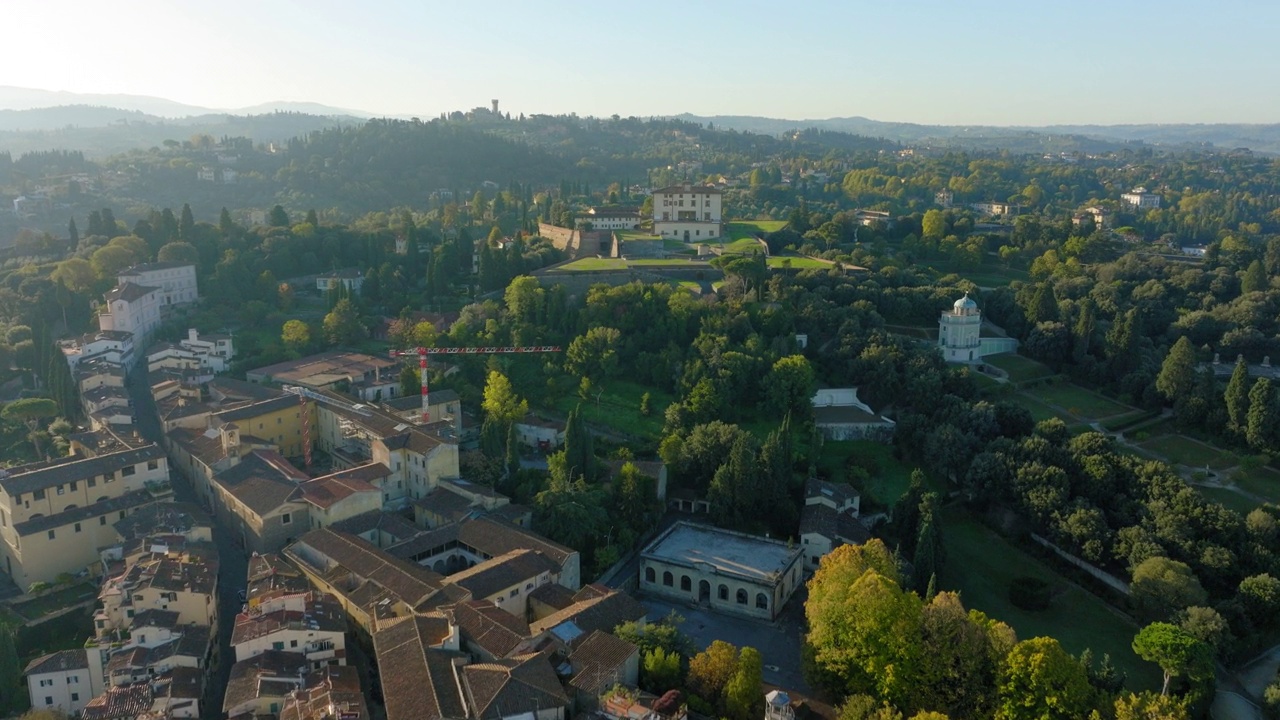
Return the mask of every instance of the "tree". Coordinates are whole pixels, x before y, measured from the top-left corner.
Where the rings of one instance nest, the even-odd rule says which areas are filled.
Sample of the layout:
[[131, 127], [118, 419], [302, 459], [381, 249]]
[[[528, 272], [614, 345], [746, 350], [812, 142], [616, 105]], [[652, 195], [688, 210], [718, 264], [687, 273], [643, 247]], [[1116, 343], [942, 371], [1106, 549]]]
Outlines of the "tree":
[[1009, 654], [1001, 670], [997, 688], [997, 720], [1078, 720], [1089, 715], [1094, 694], [1083, 667], [1052, 638], [1039, 637], [1017, 643]]
[[56, 417], [58, 413], [58, 407], [54, 400], [47, 398], [25, 398], [9, 402], [0, 412], [0, 416], [12, 421], [19, 421], [25, 423], [29, 429], [29, 438], [33, 444], [36, 454], [40, 455], [39, 437], [38, 432], [41, 421]]
[[333, 345], [351, 345], [364, 337], [365, 330], [355, 306], [349, 298], [341, 298], [335, 305], [333, 309], [324, 317], [323, 324], [325, 336], [329, 343]]
[[1114, 702], [1115, 720], [1190, 720], [1189, 702], [1188, 698], [1176, 698], [1165, 695], [1159, 695], [1149, 692], [1131, 693], [1118, 696]]
[[1261, 261], [1254, 259], [1246, 269], [1241, 279], [1241, 293], [1244, 294], [1267, 290], [1269, 286], [1268, 277]]
[[419, 369], [407, 364], [402, 368], [399, 378], [401, 396], [413, 396], [421, 394], [421, 381]]
[[178, 238], [183, 241], [190, 243], [194, 238], [195, 222], [190, 204], [184, 203], [181, 212], [178, 228]]
[[946, 712], [958, 718], [990, 717], [998, 669], [1015, 642], [1013, 631], [1002, 623], [988, 620], [979, 613], [967, 613], [956, 593], [942, 591], [928, 601], [923, 610], [921, 639], [922, 647], [922, 676], [914, 701], [914, 707]]
[[1027, 321], [1030, 326], [1034, 326], [1042, 322], [1056, 322], [1059, 318], [1059, 307], [1055, 292], [1052, 284], [1047, 282], [1040, 285], [1033, 296], [1032, 301], [1027, 313]]
[[763, 715], [763, 703], [762, 678], [763, 664], [759, 651], [751, 647], [744, 647], [738, 659], [736, 671], [725, 687], [724, 696], [724, 705], [727, 716], [733, 720], [755, 720]]
[[1184, 676], [1192, 680], [1200, 680], [1209, 677], [1213, 673], [1212, 654], [1210, 647], [1177, 626], [1163, 622], [1154, 622], [1145, 627], [1133, 638], [1132, 647], [1137, 656], [1161, 666], [1164, 676], [1161, 695], [1167, 695], [1172, 677]]
[[655, 693], [661, 693], [680, 686], [681, 657], [676, 653], [658, 647], [648, 651], [644, 655], [642, 671], [642, 685], [649, 691]]
[[297, 352], [303, 352], [311, 345], [311, 329], [307, 323], [298, 319], [290, 319], [283, 324], [281, 338], [286, 347]]
[[274, 227], [287, 228], [291, 225], [288, 214], [281, 205], [277, 204], [270, 211], [268, 219], [269, 226]]
[[921, 503], [919, 529], [913, 557], [913, 569], [916, 588], [923, 592], [927, 586], [930, 578], [940, 571], [944, 560], [944, 545], [940, 526], [939, 497], [937, 493], [930, 492], [925, 495]]
[[719, 702], [726, 687], [737, 671], [739, 662], [739, 649], [732, 644], [716, 639], [707, 648], [690, 659], [686, 680], [688, 690], [702, 699], [717, 706], [720, 712], [724, 712], [724, 706]]
[[1247, 418], [1245, 435], [1248, 442], [1256, 451], [1270, 449], [1275, 444], [1280, 425], [1280, 408], [1277, 408], [1274, 388], [1269, 378], [1258, 378], [1249, 392], [1249, 407]]
[[589, 378], [593, 384], [599, 384], [605, 379], [613, 376], [618, 367], [618, 357], [617, 350], [621, 337], [620, 330], [608, 327], [593, 327], [583, 335], [574, 339], [566, 351], [566, 371], [575, 376]]
[[1273, 627], [1280, 623], [1280, 580], [1266, 573], [1245, 577], [1239, 584], [1236, 595], [1250, 620], [1256, 628], [1265, 629]]
[[1178, 611], [1193, 605], [1203, 605], [1207, 599], [1207, 594], [1188, 565], [1156, 555], [1143, 561], [1132, 571], [1131, 596], [1138, 607], [1149, 618], [1165, 618]]
[[2, 626], [0, 630], [0, 708], [12, 708], [20, 694], [25, 694], [25, 688], [22, 684], [22, 668], [16, 648], [13, 630], [7, 626]]
[[801, 355], [790, 355], [777, 360], [770, 371], [766, 383], [766, 396], [773, 411], [780, 415], [791, 413], [798, 423], [800, 418], [809, 417], [812, 413], [812, 398], [816, 390], [816, 379], [814, 370], [807, 359]]
[[1238, 358], [1225, 390], [1224, 395], [1230, 426], [1234, 430], [1243, 434], [1246, 428], [1249, 405], [1248, 369], [1243, 357]]
[[1195, 381], [1195, 351], [1187, 336], [1182, 336], [1171, 348], [1156, 379], [1156, 389], [1169, 401], [1174, 402], [1189, 396]]
[[529, 409], [527, 400], [521, 399], [515, 392], [509, 379], [501, 373], [496, 371], [489, 371], [483, 395], [482, 408], [487, 419], [500, 424], [502, 427], [518, 421], [526, 416]]
[[94, 251], [90, 258], [90, 263], [100, 279], [112, 279], [121, 271], [135, 264], [139, 260], [130, 250], [118, 245], [107, 245]]
[[941, 240], [946, 233], [946, 218], [944, 213], [938, 209], [931, 209], [926, 211], [922, 219], [921, 225], [922, 229], [922, 235], [925, 239], [936, 241]]
[[199, 260], [199, 253], [196, 247], [187, 241], [167, 243], [157, 251], [157, 261], [169, 263], [197, 264]]
[[71, 291], [75, 293], [84, 293], [91, 289], [96, 279], [94, 266], [88, 261], [81, 258], [70, 258], [59, 263], [50, 275], [51, 279], [64, 285]]

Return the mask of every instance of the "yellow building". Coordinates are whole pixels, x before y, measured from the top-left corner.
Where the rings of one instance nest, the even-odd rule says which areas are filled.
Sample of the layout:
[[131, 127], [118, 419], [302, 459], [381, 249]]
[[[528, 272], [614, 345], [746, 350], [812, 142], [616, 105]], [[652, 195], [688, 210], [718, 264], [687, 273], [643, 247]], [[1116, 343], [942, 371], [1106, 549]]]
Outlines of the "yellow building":
[[37, 581], [51, 582], [60, 574], [98, 568], [99, 549], [118, 540], [113, 524], [139, 508], [172, 494], [168, 484], [168, 464], [163, 450], [154, 443], [143, 447], [90, 457], [75, 456], [11, 468], [0, 472], [0, 547], [5, 570], [22, 589]]
[[308, 414], [313, 428], [316, 422], [314, 401], [308, 400], [302, 401], [296, 396], [288, 394], [278, 397], [231, 408], [212, 413], [209, 422], [209, 427], [216, 428], [224, 424], [233, 423], [238, 426], [242, 434], [270, 442], [278, 447], [280, 453], [286, 457], [296, 458], [304, 455], [304, 432], [306, 423], [304, 412]]

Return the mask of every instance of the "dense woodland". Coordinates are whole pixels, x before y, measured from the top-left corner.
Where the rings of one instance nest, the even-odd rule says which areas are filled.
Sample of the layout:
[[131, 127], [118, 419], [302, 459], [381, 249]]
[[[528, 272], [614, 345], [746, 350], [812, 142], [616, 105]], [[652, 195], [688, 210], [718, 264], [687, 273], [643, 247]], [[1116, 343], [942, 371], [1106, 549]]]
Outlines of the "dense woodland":
[[[309, 134], [273, 151], [230, 139], [197, 138], [92, 164], [75, 152], [0, 157], [0, 185], [20, 186], [54, 174], [105, 172], [126, 180], [108, 196], [67, 188], [57, 232], [23, 229], [0, 272], [0, 364], [21, 380], [23, 396], [0, 413], [7, 460], [18, 463], [61, 450], [79, 411], [54, 340], [91, 329], [95, 304], [120, 270], [138, 262], [180, 260], [197, 264], [203, 303], [162, 333], [174, 337], [189, 326], [237, 333], [236, 372], [331, 347], [559, 344], [560, 357], [463, 359], [455, 376], [432, 378], [433, 387], [453, 387], [483, 419], [481, 450], [464, 456], [464, 472], [534, 507], [539, 531], [580, 550], [592, 570], [605, 569], [636, 543], [660, 512], [651, 481], [625, 460], [661, 458], [674, 486], [711, 498], [715, 523], [794, 538], [805, 479], [817, 473], [822, 446], [808, 400], [818, 385], [861, 388], [861, 398], [898, 421], [892, 448], [899, 461], [920, 466], [916, 481], [898, 502], [864, 501], [892, 518], [874, 531], [884, 541], [825, 560], [810, 591], [810, 682], [847, 701], [843, 720], [937, 712], [956, 718], [1180, 717], [1205, 707], [1213, 657], [1229, 664], [1275, 642], [1280, 612], [1279, 508], [1265, 505], [1243, 516], [1203, 497], [1172, 467], [1124, 452], [1107, 434], [1032, 415], [895, 327], [927, 327], [965, 291], [1033, 357], [1072, 379], [1153, 413], [1168, 410], [1179, 425], [1262, 466], [1280, 455], [1280, 398], [1268, 379], [1217, 378], [1200, 367], [1214, 357], [1280, 358], [1280, 164], [1248, 154], [1126, 152], [1067, 160], [1004, 153], [904, 152], [889, 142], [814, 131], [774, 138], [667, 120], [484, 117], [478, 112], [428, 122], [379, 122]], [[726, 193], [731, 216], [785, 220], [787, 227], [764, 238], [774, 252], [795, 251], [862, 268], [771, 274], [758, 256], [723, 264], [725, 283], [705, 296], [665, 283], [598, 286], [576, 296], [526, 275], [563, 258], [535, 232], [539, 221], [559, 223], [587, 203], [642, 203], [631, 187], [724, 175], [739, 182]], [[1124, 678], [1043, 638], [1017, 640], [1007, 625], [966, 610], [936, 579], [947, 558], [942, 505], [960, 508], [1014, 538], [1033, 532], [1132, 584], [1132, 596], [1106, 599], [1146, 625], [1133, 650], [1164, 668], [1170, 698], [1118, 695]], [[624, 437], [589, 426], [583, 411], [622, 384], [646, 388], [637, 412], [661, 427], [648, 437]], [[547, 470], [521, 469], [512, 424], [530, 409], [567, 419], [565, 448], [547, 458]], [[725, 685], [757, 661], [743, 650], [716, 682], [678, 661], [676, 680], [725, 717], [749, 712]], [[307, 290], [306, 276], [348, 266], [366, 273], [362, 294], [320, 297]], [[192, 178], [216, 147], [237, 154], [242, 184], [211, 189]], [[1138, 215], [1119, 206], [1118, 195], [1140, 184], [1159, 190], [1164, 207]], [[966, 202], [1010, 200], [1022, 214], [1003, 223], [976, 216]], [[1112, 211], [1112, 228], [1072, 223], [1071, 214], [1088, 204]], [[871, 459], [849, 456], [847, 476], [857, 485], [881, 471]], [[273, 198], [266, 225], [248, 226], [240, 212], [262, 197]], [[890, 211], [895, 223], [862, 225], [858, 208]], [[421, 312], [457, 312], [447, 328], [422, 319]], [[950, 188], [957, 209], [938, 209], [933, 195]], [[1207, 245], [1203, 260], [1178, 255], [1185, 245]], [[962, 687], [952, 695], [909, 691], [921, 687]], [[1005, 277], [998, 285], [966, 280], [975, 273]], [[417, 389], [416, 369], [405, 368], [403, 387]], [[671, 674], [670, 660], [658, 657], [653, 672]]]

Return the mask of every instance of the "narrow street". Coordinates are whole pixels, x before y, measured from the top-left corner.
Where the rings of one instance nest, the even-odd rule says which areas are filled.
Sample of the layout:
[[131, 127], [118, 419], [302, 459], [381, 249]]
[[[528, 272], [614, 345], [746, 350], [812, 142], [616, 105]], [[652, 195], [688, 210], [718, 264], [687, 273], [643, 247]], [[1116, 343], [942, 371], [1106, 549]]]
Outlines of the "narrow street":
[[[215, 519], [213, 530], [213, 539], [219, 553], [217, 640], [211, 667], [206, 676], [206, 703], [202, 717], [212, 720], [222, 717], [222, 700], [234, 658], [230, 656], [230, 641], [235, 619], [241, 607], [236, 591], [246, 586], [247, 558], [232, 536], [217, 524]], [[136, 366], [129, 378], [127, 387], [135, 410], [139, 432], [148, 440], [161, 443], [163, 433], [147, 382], [145, 370]], [[171, 466], [170, 473], [176, 500], [198, 504], [188, 478]]]

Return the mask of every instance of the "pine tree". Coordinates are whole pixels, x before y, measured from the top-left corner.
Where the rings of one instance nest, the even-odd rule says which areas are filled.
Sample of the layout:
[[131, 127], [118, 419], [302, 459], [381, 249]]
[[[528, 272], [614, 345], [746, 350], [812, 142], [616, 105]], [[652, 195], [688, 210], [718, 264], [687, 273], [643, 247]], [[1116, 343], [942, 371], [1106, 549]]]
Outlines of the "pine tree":
[[193, 242], [195, 223], [192, 211], [188, 203], [184, 203], [181, 213], [178, 229], [178, 238], [188, 243]]
[[1230, 428], [1237, 432], [1243, 433], [1246, 427], [1249, 408], [1248, 368], [1242, 356], [1237, 361], [1225, 390], [1224, 397], [1226, 405]]
[[227, 208], [223, 207], [220, 212], [219, 223], [219, 231], [223, 238], [231, 237], [235, 230], [235, 225]]
[[1034, 294], [1028, 318], [1029, 324], [1033, 326], [1039, 322], [1057, 321], [1059, 317], [1059, 307], [1055, 292], [1051, 283], [1044, 283]]
[[102, 225], [102, 221], [100, 211], [94, 210], [89, 213], [87, 223], [87, 231], [89, 236], [96, 236], [105, 235]]

